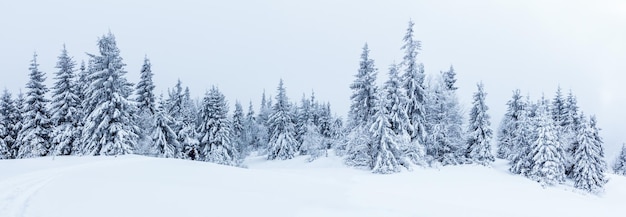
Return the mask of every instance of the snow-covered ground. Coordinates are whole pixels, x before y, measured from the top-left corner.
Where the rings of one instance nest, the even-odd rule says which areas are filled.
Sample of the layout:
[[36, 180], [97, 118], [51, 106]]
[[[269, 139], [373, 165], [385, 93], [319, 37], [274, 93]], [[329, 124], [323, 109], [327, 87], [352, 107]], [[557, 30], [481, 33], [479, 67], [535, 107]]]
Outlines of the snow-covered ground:
[[624, 216], [624, 203], [626, 199], [626, 177], [611, 175], [604, 194], [597, 196], [579, 192], [566, 185], [545, 188], [523, 177], [509, 174], [506, 170], [506, 161], [497, 161], [492, 168], [470, 165], [443, 167], [438, 169], [422, 168], [391, 175], [380, 175], [344, 166], [338, 157], [323, 158], [308, 164], [305, 157], [284, 161], [267, 161], [262, 157], [250, 157], [246, 162], [248, 169], [223, 166], [202, 162], [134, 156], [116, 157], [63, 157], [0, 161], [0, 217], [25, 216], [65, 217], [186, 216], [366, 216], [532, 216]]

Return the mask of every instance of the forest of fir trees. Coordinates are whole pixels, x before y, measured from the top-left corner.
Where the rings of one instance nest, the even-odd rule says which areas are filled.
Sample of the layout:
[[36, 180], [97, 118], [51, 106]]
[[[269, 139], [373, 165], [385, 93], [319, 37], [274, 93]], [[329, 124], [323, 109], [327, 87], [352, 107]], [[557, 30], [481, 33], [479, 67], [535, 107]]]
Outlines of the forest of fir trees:
[[[6, 88], [0, 98], [0, 159], [14, 159], [63, 155], [117, 155], [132, 154], [203, 161], [241, 167], [245, 157], [251, 154], [266, 156], [267, 160], [284, 160], [305, 154], [310, 162], [329, 153], [330, 148], [349, 165], [382, 174], [394, 173], [419, 167], [434, 167], [464, 164], [490, 165], [497, 158], [509, 160], [511, 173], [525, 176], [546, 186], [569, 182], [575, 187], [593, 193], [601, 192], [606, 181], [607, 164], [604, 159], [603, 143], [595, 116], [586, 116], [578, 108], [576, 98], [570, 90], [566, 97], [559, 86], [552, 101], [543, 97], [535, 102], [516, 89], [507, 104], [507, 111], [495, 133], [492, 129], [484, 84], [478, 82], [467, 120], [457, 97], [456, 73], [453, 67], [434, 75], [426, 76], [424, 66], [417, 59], [422, 43], [414, 38], [414, 23], [410, 20], [400, 47], [404, 55], [400, 63], [389, 65], [387, 79], [381, 87], [377, 86], [378, 69], [371, 58], [368, 44], [364, 45], [355, 79], [349, 87], [352, 91], [350, 110], [346, 121], [332, 115], [330, 104], [319, 102], [313, 93], [294, 102], [287, 97], [285, 85], [281, 79], [273, 97], [261, 93], [261, 104], [256, 112], [251, 101], [246, 108], [236, 100], [232, 113], [225, 97], [216, 86], [211, 87], [200, 100], [193, 100], [189, 89], [179, 80], [165, 95], [156, 96], [150, 60], [145, 57], [137, 85], [127, 81], [124, 63], [112, 32], [98, 39], [99, 54], [88, 54], [88, 60], [77, 65], [64, 46], [58, 58], [51, 90], [45, 84], [45, 73], [40, 71], [35, 53], [29, 68], [30, 72], [25, 94], [20, 93], [14, 97]], [[616, 174], [626, 175], [626, 144], [612, 168]]]

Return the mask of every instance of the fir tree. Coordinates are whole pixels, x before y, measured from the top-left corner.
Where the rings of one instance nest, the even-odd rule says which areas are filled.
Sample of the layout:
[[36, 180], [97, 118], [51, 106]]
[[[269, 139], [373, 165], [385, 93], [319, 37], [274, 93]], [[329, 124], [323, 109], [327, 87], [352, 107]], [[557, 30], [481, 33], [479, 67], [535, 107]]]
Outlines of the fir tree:
[[[507, 152], [507, 157], [511, 160], [510, 165], [511, 163], [510, 171], [515, 174], [528, 175], [531, 168], [532, 159], [530, 155], [532, 143], [535, 141], [535, 137], [533, 129], [536, 128], [535, 124], [530, 115], [530, 105], [526, 102], [520, 100], [515, 113], [516, 115], [515, 127], [509, 129], [511, 130], [509, 140], [510, 149]], [[502, 140], [498, 141], [502, 143]]]
[[134, 122], [134, 116], [135, 104], [128, 98], [132, 91], [133, 84], [126, 80], [123, 60], [117, 47], [114, 35], [110, 32], [99, 39], [98, 43], [99, 47], [100, 55], [96, 55], [90, 54], [92, 64], [89, 75], [89, 87], [85, 90], [86, 96], [84, 109], [88, 112], [85, 118], [81, 142], [84, 146], [83, 153], [89, 155], [120, 155], [133, 153], [137, 138], [137, 127]]
[[26, 86], [28, 90], [25, 105], [23, 124], [17, 140], [17, 145], [19, 148], [17, 158], [25, 158], [43, 156], [47, 155], [50, 150], [50, 138], [51, 128], [50, 117], [46, 104], [50, 101], [44, 97], [48, 91], [48, 88], [44, 85], [45, 79], [45, 74], [38, 69], [37, 56], [35, 53], [29, 69], [31, 69], [30, 80]]
[[155, 110], [154, 123], [154, 127], [151, 135], [153, 147], [152, 153], [153, 153], [160, 157], [167, 158], [180, 158], [179, 149], [180, 144], [178, 142], [176, 133], [169, 127], [173, 124], [173, 119], [165, 110], [162, 99], [160, 104]]
[[524, 104], [519, 88], [513, 92], [513, 96], [507, 103], [507, 111], [504, 116], [500, 124], [497, 137], [497, 157], [503, 159], [507, 159], [512, 160], [516, 155], [515, 151], [516, 138], [520, 136], [516, 134], [519, 130], [520, 126], [520, 121], [523, 115], [524, 109]]
[[352, 89], [350, 113], [349, 114], [351, 122], [351, 126], [355, 127], [360, 125], [364, 125], [370, 122], [370, 120], [376, 113], [375, 109], [377, 97], [377, 89], [375, 83], [377, 72], [377, 70], [374, 65], [374, 61], [369, 56], [369, 49], [367, 43], [363, 46], [363, 50], [361, 57], [360, 65], [356, 78], [350, 87]]
[[453, 165], [462, 163], [465, 156], [465, 143], [463, 140], [462, 117], [459, 103], [454, 90], [448, 89], [448, 85], [444, 81], [442, 73], [431, 87], [429, 95], [427, 111], [427, 131], [429, 135], [425, 144], [427, 155], [431, 157], [435, 160], [444, 165]]
[[531, 159], [531, 166], [528, 176], [532, 179], [544, 185], [552, 185], [562, 183], [565, 179], [565, 171], [564, 152], [560, 143], [556, 135], [557, 131], [555, 129], [551, 118], [549, 117], [546, 105], [540, 104], [538, 108], [537, 115], [538, 126], [536, 130], [537, 139], [532, 143], [530, 155]]
[[74, 80], [74, 71], [75, 63], [69, 55], [64, 45], [62, 51], [58, 59], [56, 67], [60, 70], [56, 72], [55, 80], [56, 80], [53, 90], [53, 96], [51, 112], [52, 114], [52, 123], [54, 127], [52, 134], [53, 155], [68, 155], [76, 151], [80, 137], [80, 129], [79, 110], [80, 99], [76, 93], [76, 84]]
[[300, 105], [297, 110], [296, 119], [295, 117], [296, 127], [296, 132], [295, 137], [298, 142], [298, 146], [296, 147], [298, 151], [301, 155], [306, 155], [309, 148], [302, 148], [303, 143], [305, 134], [307, 134], [309, 126], [308, 127], [309, 121], [313, 124], [311, 117], [310, 101], [306, 97], [303, 93]]
[[387, 104], [386, 100], [381, 100], [383, 101], [377, 110], [374, 121], [370, 127], [369, 131], [372, 136], [371, 156], [373, 160], [371, 169], [375, 173], [387, 174], [401, 171], [401, 165], [409, 165], [402, 161], [403, 154], [398, 143], [403, 141], [393, 130], [390, 120], [392, 119], [389, 115], [389, 111], [384, 104]]
[[239, 153], [245, 156], [248, 151], [247, 148], [248, 148], [244, 141], [244, 131], [245, 119], [243, 109], [241, 104], [238, 100], [237, 102], [236, 100], [235, 107], [232, 118], [232, 134], [233, 142]]
[[156, 112], [155, 97], [154, 92], [155, 86], [152, 80], [153, 74], [151, 70], [151, 64], [149, 59], [145, 56], [143, 65], [140, 72], [140, 81], [138, 82], [136, 87], [138, 107], [139, 112], [142, 113], [142, 112], [154, 115]]
[[235, 146], [232, 141], [232, 133], [227, 115], [228, 111], [228, 106], [224, 96], [214, 85], [206, 94], [203, 100], [203, 107], [201, 113], [201, 118], [202, 122], [199, 129], [200, 137], [201, 154], [205, 161], [226, 165], [240, 165], [239, 154]]
[[474, 99], [472, 108], [470, 112], [469, 125], [467, 134], [468, 136], [466, 157], [475, 162], [480, 164], [487, 165], [494, 161], [494, 157], [491, 148], [492, 131], [490, 128], [490, 117], [487, 113], [488, 107], [485, 103], [486, 94], [482, 82], [477, 85], [478, 90], [474, 95], [473, 99]]
[[443, 72], [442, 75], [445, 86], [446, 89], [451, 91], [456, 90], [459, 88], [455, 86], [456, 80], [456, 73], [454, 70], [453, 66], [451, 65], [448, 71]]
[[423, 145], [419, 143], [419, 140], [411, 141], [411, 137], [409, 133], [413, 131], [413, 127], [410, 123], [410, 120], [407, 111], [407, 100], [406, 93], [403, 89], [398, 70], [398, 68], [395, 64], [390, 66], [389, 73], [389, 79], [384, 85], [384, 107], [388, 113], [392, 131], [396, 140], [397, 144], [405, 156], [412, 162], [416, 164], [422, 164], [424, 161], [424, 150]]
[[426, 120], [425, 115], [425, 105], [426, 93], [424, 82], [425, 78], [424, 67], [422, 64], [418, 64], [416, 58], [421, 47], [421, 42], [414, 39], [413, 21], [409, 21], [407, 31], [403, 38], [403, 45], [401, 48], [404, 52], [402, 64], [405, 73], [402, 76], [404, 87], [407, 93], [407, 113], [409, 117], [411, 126], [410, 130], [411, 140], [414, 143], [425, 144], [425, 138], [426, 134], [425, 125]]
[[590, 192], [595, 193], [600, 192], [608, 180], [604, 173], [607, 167], [602, 155], [603, 151], [602, 143], [595, 138], [597, 133], [595, 129], [583, 120], [581, 120], [582, 124], [578, 129], [577, 144], [573, 157], [573, 168], [570, 175], [574, 181], [574, 187]]
[[618, 175], [626, 176], [626, 144], [623, 144], [622, 147], [621, 151], [614, 164], [613, 165], [613, 172]]
[[276, 102], [273, 107], [273, 112], [269, 117], [268, 121], [270, 138], [268, 146], [268, 160], [280, 159], [283, 160], [293, 158], [297, 152], [296, 148], [297, 142], [294, 136], [295, 134], [295, 129], [290, 111], [290, 107], [285, 88], [284, 88], [282, 79], [281, 79], [277, 90], [278, 92], [276, 96]]
[[18, 136], [20, 123], [21, 123], [21, 116], [20, 112], [16, 106], [10, 92], [6, 88], [0, 98], [0, 123], [3, 128], [0, 132], [0, 140], [4, 141], [6, 148], [5, 153], [6, 151], [5, 157], [8, 159], [12, 159], [16, 158], [17, 154], [17, 149], [16, 140]]

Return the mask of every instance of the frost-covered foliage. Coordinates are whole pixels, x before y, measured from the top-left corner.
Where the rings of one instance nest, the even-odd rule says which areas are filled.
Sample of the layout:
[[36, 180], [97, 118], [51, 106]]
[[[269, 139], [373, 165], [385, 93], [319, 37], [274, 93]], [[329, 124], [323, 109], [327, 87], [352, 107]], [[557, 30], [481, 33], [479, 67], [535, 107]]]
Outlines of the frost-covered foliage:
[[160, 157], [169, 158], [180, 158], [180, 145], [177, 139], [176, 133], [172, 130], [170, 126], [172, 126], [174, 121], [172, 117], [165, 111], [162, 100], [160, 104], [157, 109], [156, 107], [154, 119], [154, 127], [151, 135], [152, 143], [152, 153], [153, 153]]
[[138, 133], [139, 139], [135, 151], [137, 153], [143, 153], [150, 152], [149, 150], [153, 148], [154, 134], [157, 121], [155, 120], [156, 112], [155, 94], [154, 93], [155, 86], [152, 80], [153, 74], [151, 70], [151, 65], [150, 60], [146, 57], [144, 57], [144, 61], [140, 73], [140, 79], [136, 86], [136, 90], [137, 98], [136, 96], [137, 108], [137, 118], [136, 122], [139, 129]]
[[50, 101], [44, 97], [48, 91], [48, 89], [45, 85], [45, 74], [38, 69], [37, 56], [35, 53], [30, 66], [30, 79], [26, 86], [28, 90], [25, 103], [23, 124], [17, 139], [17, 145], [19, 149], [17, 154], [17, 158], [26, 158], [44, 156], [48, 154], [51, 146], [50, 141], [51, 125], [49, 112], [47, 108], [47, 103]]
[[369, 130], [372, 139], [371, 143], [372, 171], [375, 173], [387, 174], [401, 171], [401, 165], [407, 165], [403, 160], [403, 153], [398, 143], [403, 142], [400, 138], [393, 130], [390, 121], [389, 111], [381, 104], [377, 110], [374, 120]]
[[277, 159], [284, 160], [293, 158], [296, 153], [297, 140], [295, 138], [295, 128], [292, 115], [290, 111], [290, 107], [282, 79], [281, 80], [277, 89], [276, 102], [273, 107], [273, 111], [268, 120], [269, 132], [268, 156], [267, 159], [272, 160]]
[[480, 164], [487, 165], [495, 160], [491, 148], [492, 131], [490, 127], [490, 117], [487, 113], [488, 107], [485, 103], [485, 99], [486, 95], [483, 84], [479, 83], [477, 86], [478, 90], [474, 93], [472, 107], [470, 113], [469, 123], [467, 135], [467, 146], [466, 157], [472, 161]]
[[510, 165], [511, 163], [510, 171], [515, 174], [528, 175], [531, 165], [531, 160], [530, 153], [532, 144], [536, 136], [534, 130], [536, 127], [535, 122], [530, 115], [530, 106], [528, 102], [524, 102], [520, 100], [516, 112], [515, 128], [509, 128], [511, 137], [509, 139], [508, 144], [510, 149], [507, 150], [507, 157], [511, 160]]
[[403, 85], [406, 92], [407, 100], [407, 115], [409, 116], [411, 128], [410, 127], [411, 143], [425, 144], [426, 128], [426, 110], [425, 112], [426, 89], [424, 83], [425, 79], [424, 66], [417, 63], [417, 58], [418, 53], [421, 48], [421, 42], [414, 39], [413, 21], [409, 21], [407, 30], [403, 38], [403, 44], [401, 48], [404, 53], [403, 60], [401, 64], [403, 72], [402, 79]]
[[171, 129], [176, 133], [182, 158], [187, 159], [195, 160], [199, 159], [199, 153], [200, 151], [196, 125], [198, 117], [197, 113], [197, 109], [194, 103], [191, 99], [189, 89], [187, 88], [183, 89], [182, 83], [179, 79], [172, 91], [168, 91], [168, 97], [164, 104], [164, 109], [169, 116], [172, 117], [172, 122], [170, 125]]
[[235, 102], [235, 107], [231, 121], [232, 136], [233, 142], [238, 151], [242, 156], [246, 156], [248, 151], [248, 146], [245, 142], [244, 137], [245, 129], [244, 127], [245, 123], [245, 119], [243, 109], [241, 103], [238, 101]]
[[53, 89], [52, 105], [51, 109], [52, 117], [51, 121], [54, 127], [53, 131], [51, 135], [52, 141], [52, 154], [57, 155], [68, 155], [76, 152], [78, 148], [81, 134], [81, 129], [79, 109], [80, 99], [76, 91], [76, 83], [74, 79], [75, 76], [74, 71], [75, 63], [69, 55], [64, 45], [62, 51], [58, 59], [56, 67], [59, 71], [55, 72], [55, 85]]
[[497, 152], [496, 157], [503, 159], [507, 159], [512, 160], [517, 156], [517, 152], [516, 147], [520, 138], [519, 137], [523, 134], [518, 134], [522, 118], [524, 114], [524, 107], [525, 103], [523, 100], [519, 88], [513, 92], [513, 96], [507, 103], [507, 110], [500, 124], [497, 137]]
[[578, 128], [576, 145], [573, 157], [573, 166], [570, 175], [574, 181], [574, 187], [593, 193], [602, 192], [604, 184], [606, 184], [608, 180], [604, 173], [607, 169], [607, 165], [603, 158], [603, 152], [602, 141], [596, 138], [598, 131], [583, 119], [582, 118], [581, 124]]
[[98, 42], [100, 55], [89, 54], [90, 58], [90, 64], [88, 80], [89, 84], [86, 90], [85, 99], [83, 108], [88, 112], [85, 118], [81, 141], [83, 146], [82, 153], [88, 155], [120, 155], [133, 153], [137, 138], [137, 127], [134, 122], [135, 118], [133, 115], [136, 109], [135, 103], [129, 99], [134, 85], [126, 80], [123, 60], [117, 47], [114, 35], [110, 32], [100, 38]]
[[552, 185], [564, 182], [565, 178], [565, 160], [563, 147], [557, 136], [557, 132], [551, 119], [549, 116], [546, 106], [542, 104], [540, 104], [537, 111], [537, 124], [536, 132], [537, 138], [532, 144], [530, 153], [531, 165], [528, 175], [531, 179], [536, 181], [544, 185]]
[[0, 98], [0, 124], [2, 128], [0, 131], [0, 138], [4, 143], [5, 148], [4, 149], [5, 154], [4, 155], [6, 159], [12, 159], [16, 158], [18, 149], [16, 142], [21, 124], [21, 115], [9, 91], [6, 88]]
[[408, 101], [401, 82], [397, 66], [395, 64], [390, 66], [388, 80], [384, 85], [384, 92], [382, 102], [389, 119], [390, 127], [393, 133], [398, 146], [402, 153], [402, 155], [408, 158], [410, 162], [421, 165], [425, 163], [424, 148], [422, 144], [417, 140], [411, 141], [411, 137], [410, 132], [414, 131], [409, 118], [407, 110]]
[[205, 161], [226, 165], [238, 165], [241, 163], [239, 154], [232, 140], [232, 132], [228, 118], [228, 106], [224, 96], [214, 85], [206, 94], [203, 101], [201, 112], [201, 124], [199, 129], [200, 139], [201, 155]]
[[358, 73], [355, 76], [356, 78], [350, 86], [352, 90], [350, 111], [349, 115], [351, 128], [367, 124], [376, 113], [377, 95], [378, 90], [375, 83], [376, 81], [377, 70], [374, 64], [374, 60], [370, 58], [369, 53], [370, 51], [366, 42], [363, 48], [359, 65]]
[[626, 144], [623, 144], [621, 151], [619, 155], [615, 161], [613, 165], [613, 171], [614, 173], [619, 175], [626, 176]]
[[444, 165], [453, 165], [463, 163], [465, 154], [465, 143], [463, 140], [462, 116], [460, 106], [454, 89], [448, 89], [449, 85], [444, 81], [442, 72], [436, 79], [429, 89], [426, 117], [427, 123], [426, 127], [428, 134], [425, 145], [427, 155], [431, 157], [436, 161]]

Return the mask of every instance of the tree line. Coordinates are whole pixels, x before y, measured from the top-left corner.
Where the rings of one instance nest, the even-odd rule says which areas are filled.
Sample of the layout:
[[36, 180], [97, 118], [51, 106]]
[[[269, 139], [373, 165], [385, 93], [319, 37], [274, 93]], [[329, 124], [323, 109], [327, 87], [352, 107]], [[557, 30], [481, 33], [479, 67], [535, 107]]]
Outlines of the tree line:
[[[575, 187], [592, 192], [600, 192], [607, 181], [602, 140], [595, 116], [587, 117], [580, 111], [572, 91], [565, 97], [559, 87], [552, 102], [544, 97], [535, 102], [523, 97], [517, 89], [507, 104], [508, 109], [497, 131], [495, 149], [491, 144], [494, 136], [485, 100], [487, 95], [483, 84], [478, 82], [469, 114], [468, 123], [464, 123], [465, 115], [456, 95], [456, 73], [453, 67], [430, 77], [426, 76], [423, 64], [416, 60], [422, 45], [414, 36], [414, 22], [410, 21], [402, 41], [401, 50], [404, 54], [402, 62], [388, 66], [388, 78], [380, 88], [376, 85], [377, 69], [367, 44], [363, 47], [358, 70], [350, 87], [352, 91], [350, 110], [346, 122], [332, 115], [330, 104], [317, 101], [313, 92], [307, 97], [304, 93], [300, 102], [289, 101], [282, 79], [278, 85], [274, 98], [263, 93], [257, 115], [251, 101], [245, 113], [241, 103], [237, 100], [231, 113], [225, 97], [216, 86], [211, 87], [200, 101], [192, 99], [190, 91], [180, 81], [164, 95], [156, 96], [150, 60], [146, 57], [142, 66], [139, 81], [136, 85], [127, 80], [125, 66], [113, 34], [109, 32], [98, 39], [99, 54], [88, 54], [88, 61], [77, 65], [64, 46], [58, 58], [53, 87], [49, 90], [45, 84], [45, 74], [38, 69], [37, 54], [33, 56], [25, 95], [20, 93], [15, 97], [6, 89], [0, 98], [0, 159], [28, 158], [52, 155], [120, 155], [132, 153], [160, 157], [207, 161], [225, 165], [240, 166], [244, 158], [252, 153], [267, 156], [268, 160], [293, 158], [298, 155], [307, 155], [310, 161], [327, 154], [329, 149], [344, 157], [346, 164], [384, 174], [410, 170], [415, 166], [441, 166], [473, 163], [488, 166], [497, 158], [509, 160], [511, 173], [519, 174], [548, 186], [572, 180]], [[613, 169], [617, 174], [626, 174], [626, 145]], [[51, 91], [52, 99], [45, 97]]]

